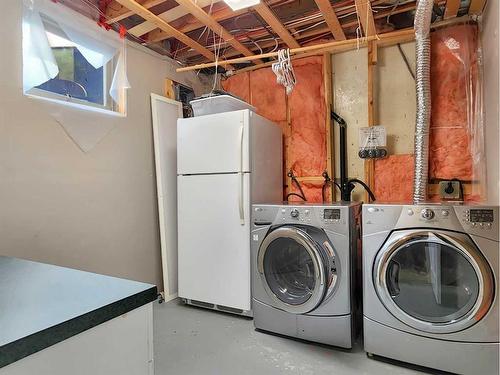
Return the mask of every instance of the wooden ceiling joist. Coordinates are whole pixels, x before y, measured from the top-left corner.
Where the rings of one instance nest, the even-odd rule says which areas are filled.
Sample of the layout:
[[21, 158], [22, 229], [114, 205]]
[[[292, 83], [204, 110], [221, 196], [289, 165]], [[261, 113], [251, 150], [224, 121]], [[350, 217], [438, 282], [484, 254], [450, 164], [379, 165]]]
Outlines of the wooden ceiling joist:
[[372, 10], [370, 0], [355, 0], [356, 10], [363, 30], [364, 36], [371, 36], [376, 35], [376, 29]]
[[[116, 0], [114, 0], [107, 6], [106, 11], [106, 16], [108, 20], [107, 23], [111, 24], [134, 15], [135, 13], [122, 5]], [[162, 4], [168, 0], [148, 0], [140, 4], [147, 9], [149, 9], [153, 7]]]
[[477, 15], [482, 14], [483, 11], [485, 6], [486, 0], [471, 0], [469, 8], [469, 14], [472, 15]]
[[[416, 3], [412, 1], [412, 3], [405, 4], [399, 7], [395, 10], [389, 9], [375, 13], [374, 16], [375, 19], [379, 19], [386, 18], [389, 14], [393, 15], [407, 12], [415, 9]], [[331, 31], [328, 26], [320, 28], [307, 31], [296, 36], [296, 40], [300, 41], [307, 38], [316, 37], [319, 35], [327, 34]], [[193, 50], [188, 52], [180, 52], [177, 56], [182, 59], [186, 59], [191, 58], [197, 55]], [[275, 41], [267, 41], [258, 44], [262, 48], [267, 48], [275, 46]], [[358, 25], [357, 20], [354, 20], [343, 23], [342, 26], [344, 28], [348, 28]], [[225, 51], [225, 58], [231, 58], [237, 56], [239, 53], [233, 50]], [[259, 49], [251, 47], [253, 52], [257, 52]]]
[[[158, 17], [169, 23], [189, 14], [189, 12], [183, 7], [179, 5], [162, 13], [158, 14]], [[158, 28], [152, 23], [148, 21], [145, 21], [133, 27], [128, 30], [132, 35], [139, 37], [148, 33]], [[211, 6], [212, 0], [198, 0], [197, 4], [201, 7]], [[222, 0], [213, 0], [214, 4]]]
[[193, 40], [186, 35], [180, 32], [174, 28], [169, 24], [141, 5], [134, 0], [117, 0], [120, 4], [126, 7], [146, 20], [151, 22], [155, 24], [155, 26], [163, 30], [168, 33], [173, 37], [190, 47], [197, 51], [202, 55], [211, 60], [215, 60], [215, 55], [209, 50], [197, 42]]
[[451, 18], [456, 17], [460, 8], [460, 5], [461, 1], [459, 0], [447, 0], [445, 10], [444, 19], [448, 19]]
[[[233, 17], [236, 17], [245, 13], [246, 13], [247, 9], [242, 9], [237, 11], [233, 11], [230, 7], [225, 6], [221, 8], [213, 10], [210, 14], [217, 22], [223, 21]], [[201, 22], [192, 15], [188, 15], [182, 20], [175, 20], [178, 21], [183, 21], [183, 25], [178, 27], [178, 30], [182, 32], [187, 33], [205, 26]], [[163, 30], [156, 29], [148, 34], [148, 43], [156, 43], [169, 38]]]
[[287, 45], [290, 48], [299, 48], [300, 45], [287, 29], [284, 26], [269, 7], [262, 0], [258, 5], [254, 6], [255, 11], [258, 13], [271, 28]]
[[315, 1], [327, 24], [336, 41], [337, 40], [345, 40], [346, 38], [345, 34], [337, 16], [329, 0], [315, 0]]
[[[191, 0], [176, 0], [178, 4], [185, 8], [187, 10], [215, 33], [217, 34], [234, 48], [238, 51], [245, 56], [249, 57], [255, 55], [250, 50], [241, 43], [228, 31], [211, 16], [204, 11], [204, 10]], [[262, 60], [257, 59], [252, 63], [262, 63]]]

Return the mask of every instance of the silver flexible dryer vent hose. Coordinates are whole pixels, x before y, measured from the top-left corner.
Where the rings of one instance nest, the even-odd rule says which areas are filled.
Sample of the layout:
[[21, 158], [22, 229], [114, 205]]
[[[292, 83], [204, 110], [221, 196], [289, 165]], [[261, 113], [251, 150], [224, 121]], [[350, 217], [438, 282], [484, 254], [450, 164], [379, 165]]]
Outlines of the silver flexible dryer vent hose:
[[416, 97], [417, 101], [414, 152], [415, 162], [413, 202], [417, 204], [424, 202], [427, 197], [428, 165], [429, 145], [429, 134], [431, 110], [430, 67], [430, 29], [432, 14], [434, 0], [419, 0], [416, 11], [414, 23], [416, 46]]

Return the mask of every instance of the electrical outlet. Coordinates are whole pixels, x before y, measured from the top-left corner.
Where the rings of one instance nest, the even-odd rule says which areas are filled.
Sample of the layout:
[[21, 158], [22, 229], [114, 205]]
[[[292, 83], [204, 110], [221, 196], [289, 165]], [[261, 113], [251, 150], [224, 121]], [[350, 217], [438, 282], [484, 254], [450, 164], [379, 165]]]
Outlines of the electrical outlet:
[[461, 182], [459, 181], [454, 180], [451, 180], [447, 181], [440, 181], [439, 184], [439, 192], [441, 199], [446, 200], [460, 200], [462, 199], [461, 188]]

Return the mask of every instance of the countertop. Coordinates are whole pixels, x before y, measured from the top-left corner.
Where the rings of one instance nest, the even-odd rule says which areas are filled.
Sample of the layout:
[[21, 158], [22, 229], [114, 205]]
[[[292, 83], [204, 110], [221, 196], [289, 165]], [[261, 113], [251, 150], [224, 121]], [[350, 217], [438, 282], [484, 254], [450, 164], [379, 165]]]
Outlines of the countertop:
[[154, 285], [30, 261], [0, 256], [0, 368], [84, 331], [153, 301], [157, 299], [157, 289]]

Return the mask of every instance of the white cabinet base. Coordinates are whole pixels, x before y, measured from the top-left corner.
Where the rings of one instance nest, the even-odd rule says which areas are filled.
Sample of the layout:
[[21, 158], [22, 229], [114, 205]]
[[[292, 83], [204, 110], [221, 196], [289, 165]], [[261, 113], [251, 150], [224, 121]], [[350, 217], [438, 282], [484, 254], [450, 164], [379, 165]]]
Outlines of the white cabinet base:
[[154, 375], [153, 348], [153, 307], [150, 303], [121, 316], [120, 316], [20, 360], [0, 369], [0, 375], [26, 375], [30, 374], [43, 375], [109, 375], [113, 374], [128, 375]]

